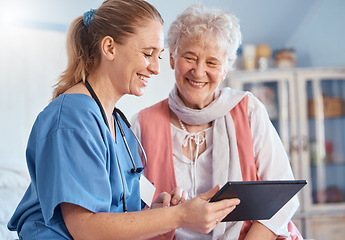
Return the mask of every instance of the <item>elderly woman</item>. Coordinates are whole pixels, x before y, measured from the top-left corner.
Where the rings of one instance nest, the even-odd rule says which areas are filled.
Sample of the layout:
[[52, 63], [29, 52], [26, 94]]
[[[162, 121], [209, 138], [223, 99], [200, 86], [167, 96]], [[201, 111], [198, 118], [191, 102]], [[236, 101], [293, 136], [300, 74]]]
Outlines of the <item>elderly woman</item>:
[[[250, 93], [227, 88], [219, 89], [220, 83], [224, 80], [227, 73], [232, 68], [241, 39], [240, 27], [237, 18], [233, 15], [217, 9], [209, 10], [199, 5], [188, 7], [172, 24], [168, 33], [168, 40], [171, 67], [175, 73], [176, 84], [167, 99], [141, 111], [133, 119], [133, 127], [141, 138], [148, 157], [148, 166], [144, 173], [160, 192], [173, 190], [178, 185], [188, 192], [188, 197], [192, 198], [216, 185], [222, 185], [229, 181], [242, 181], [294, 179], [287, 155], [277, 133], [271, 123], [264, 105]], [[168, 237], [179, 239], [275, 239], [279, 236], [289, 239], [294, 234], [293, 239], [302, 238], [290, 220], [299, 206], [298, 198], [294, 197], [272, 219], [264, 221], [220, 223], [210, 234], [204, 234], [182, 228], [178, 229]]]

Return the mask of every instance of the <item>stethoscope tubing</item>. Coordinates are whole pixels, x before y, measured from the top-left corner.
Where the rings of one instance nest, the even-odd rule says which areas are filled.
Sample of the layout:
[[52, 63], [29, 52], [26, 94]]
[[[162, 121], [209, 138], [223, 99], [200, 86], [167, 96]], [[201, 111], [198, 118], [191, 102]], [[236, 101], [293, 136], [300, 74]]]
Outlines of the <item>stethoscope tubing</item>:
[[[129, 122], [123, 112], [119, 110], [119, 109], [115, 107], [113, 111], [114, 116], [118, 126], [123, 140], [125, 144], [126, 148], [131, 160], [133, 167], [130, 172], [134, 174], [137, 173], [141, 173], [145, 168], [147, 164], [147, 159], [146, 154], [142, 145], [140, 141], [136, 135], [133, 131]], [[120, 116], [127, 126], [131, 131], [134, 136], [139, 147], [142, 153], [144, 160], [144, 166], [142, 167], [137, 168], [133, 157], [125, 136], [125, 134], [123, 130], [120, 122], [118, 118], [117, 114]], [[104, 109], [99, 99], [96, 94], [87, 80], [86, 78], [85, 80], [85, 85], [88, 90], [93, 98], [96, 102], [101, 112], [103, 119], [109, 130], [110, 130], [109, 124], [105, 114]], [[117, 155], [116, 153], [116, 157], [121, 177], [123, 189], [123, 211], [127, 213], [127, 208], [124, 182], [121, 169], [120, 163]]]
[[[140, 141], [136, 135], [131, 128], [131, 125], [126, 117], [122, 111], [115, 107], [113, 111], [113, 114], [117, 123], [119, 127], [120, 132], [125, 144], [127, 151], [128, 152], [131, 159], [133, 165], [133, 169], [131, 169], [132, 174], [133, 173], [139, 173], [146, 167], [147, 163], [147, 159], [146, 154]], [[139, 147], [142, 152], [144, 159], [144, 166], [141, 168], [137, 168], [132, 154], [128, 145], [128, 143], [125, 137], [125, 135], [119, 120], [117, 114], [120, 116], [127, 126], [131, 131], [134, 136]], [[100, 109], [103, 119], [109, 129], [110, 129], [108, 121], [105, 114], [104, 109], [99, 99], [96, 94], [87, 80], [86, 78], [85, 80], [85, 85], [88, 90]]]

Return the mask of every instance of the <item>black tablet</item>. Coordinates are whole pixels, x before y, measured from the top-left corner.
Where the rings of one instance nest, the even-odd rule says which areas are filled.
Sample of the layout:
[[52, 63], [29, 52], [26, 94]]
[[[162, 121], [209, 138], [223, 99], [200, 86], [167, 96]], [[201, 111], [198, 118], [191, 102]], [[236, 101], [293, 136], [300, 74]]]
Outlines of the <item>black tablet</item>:
[[257, 220], [265, 220], [269, 219], [291, 199], [296, 194], [308, 183], [304, 180], [282, 180], [280, 181], [252, 181], [230, 182], [226, 183], [216, 194], [210, 201], [211, 202], [232, 198], [239, 198], [241, 202], [227, 217], [223, 219], [223, 222], [234, 221]]

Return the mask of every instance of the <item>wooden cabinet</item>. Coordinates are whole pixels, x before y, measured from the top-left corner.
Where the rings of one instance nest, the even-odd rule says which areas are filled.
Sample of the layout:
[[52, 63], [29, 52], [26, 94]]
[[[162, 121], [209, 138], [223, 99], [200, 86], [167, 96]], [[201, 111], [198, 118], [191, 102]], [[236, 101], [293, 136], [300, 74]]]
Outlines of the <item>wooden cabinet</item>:
[[290, 159], [296, 179], [306, 179], [309, 183], [299, 194], [301, 205], [294, 218], [300, 230], [305, 238], [318, 240], [327, 239], [344, 239], [345, 233], [345, 160], [345, 68], [314, 68], [312, 69], [271, 69], [264, 71], [240, 71], [230, 72], [227, 77], [227, 85], [233, 88], [250, 91], [265, 104], [272, 122], [280, 136]]

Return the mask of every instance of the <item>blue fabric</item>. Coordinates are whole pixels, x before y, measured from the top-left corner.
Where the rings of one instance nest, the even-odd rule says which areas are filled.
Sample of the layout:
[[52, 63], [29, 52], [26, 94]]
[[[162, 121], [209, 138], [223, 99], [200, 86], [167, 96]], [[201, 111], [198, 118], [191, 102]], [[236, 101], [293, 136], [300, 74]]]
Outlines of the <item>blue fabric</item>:
[[[64, 223], [59, 206], [60, 203], [65, 202], [76, 204], [93, 212], [123, 212], [123, 190], [121, 178], [116, 158], [118, 156], [124, 181], [128, 211], [141, 211], [141, 204], [139, 184], [140, 174], [134, 174], [129, 171], [134, 168], [121, 136], [118, 126], [116, 126], [116, 144], [112, 138], [109, 130], [105, 124], [98, 106], [92, 98], [83, 94], [63, 94], [53, 101], [40, 113], [35, 122], [29, 138], [26, 155], [31, 182], [24, 196], [8, 224], [8, 229], [17, 231], [22, 239], [72, 239]], [[136, 163], [137, 167], [142, 166], [134, 136], [120, 117], [121, 124]]]

